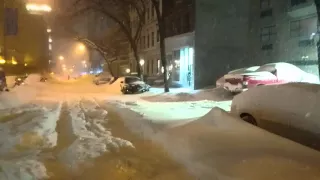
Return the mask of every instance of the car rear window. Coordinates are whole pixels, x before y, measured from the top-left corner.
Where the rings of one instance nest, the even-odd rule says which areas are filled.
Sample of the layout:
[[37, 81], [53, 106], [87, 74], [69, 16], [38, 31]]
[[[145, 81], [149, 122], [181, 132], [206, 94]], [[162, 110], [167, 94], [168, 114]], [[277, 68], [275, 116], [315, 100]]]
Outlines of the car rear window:
[[140, 78], [136, 77], [126, 77], [125, 79], [125, 83], [130, 83], [138, 81], [140, 81]]

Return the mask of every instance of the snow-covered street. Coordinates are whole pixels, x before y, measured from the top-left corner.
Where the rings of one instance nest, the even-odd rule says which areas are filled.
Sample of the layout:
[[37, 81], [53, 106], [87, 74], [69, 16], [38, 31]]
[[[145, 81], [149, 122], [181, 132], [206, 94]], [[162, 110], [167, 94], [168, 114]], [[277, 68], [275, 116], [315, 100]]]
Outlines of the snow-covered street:
[[58, 180], [71, 179], [146, 180], [155, 179], [160, 180], [193, 179], [210, 180], [214, 179], [225, 180], [241, 179], [252, 180], [280, 180], [285, 179], [298, 180], [303, 179], [318, 180], [320, 176], [320, 153], [316, 151], [247, 124], [231, 116], [226, 112], [230, 110], [231, 98], [217, 90], [179, 93], [174, 91], [170, 94], [162, 94], [158, 88], [142, 95], [122, 95], [118, 89], [118, 84], [97, 86], [93, 84], [90, 77], [68, 82], [52, 80], [46, 83], [41, 83], [35, 80], [39, 77], [35, 75], [30, 77], [25, 85], [4, 93], [0, 95], [0, 180], [30, 180], [47, 179]]

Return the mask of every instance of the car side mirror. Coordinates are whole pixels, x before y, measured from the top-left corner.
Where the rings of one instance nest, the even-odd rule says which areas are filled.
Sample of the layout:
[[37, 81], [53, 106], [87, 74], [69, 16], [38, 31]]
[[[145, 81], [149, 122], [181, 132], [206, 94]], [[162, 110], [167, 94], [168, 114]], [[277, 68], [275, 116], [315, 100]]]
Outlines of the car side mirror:
[[122, 80], [120, 83], [124, 83]]

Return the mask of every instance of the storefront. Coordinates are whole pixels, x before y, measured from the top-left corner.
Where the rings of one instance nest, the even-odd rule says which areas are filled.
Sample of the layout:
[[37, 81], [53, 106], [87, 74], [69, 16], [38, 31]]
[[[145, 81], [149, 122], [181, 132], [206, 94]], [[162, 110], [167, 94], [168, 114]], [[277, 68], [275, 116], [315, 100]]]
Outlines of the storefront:
[[193, 89], [194, 87], [194, 49], [191, 47], [185, 47], [178, 50], [173, 51], [171, 58], [168, 55], [169, 63], [169, 69], [172, 80], [182, 85], [183, 87]]

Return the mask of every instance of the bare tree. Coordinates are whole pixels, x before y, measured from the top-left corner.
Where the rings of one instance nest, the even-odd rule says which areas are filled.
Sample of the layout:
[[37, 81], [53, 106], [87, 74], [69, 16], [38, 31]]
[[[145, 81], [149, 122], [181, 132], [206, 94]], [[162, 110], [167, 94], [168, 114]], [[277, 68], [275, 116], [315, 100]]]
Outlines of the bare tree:
[[[318, 37], [319, 37], [320, 37], [319, 26], [320, 24], [320, 0], [314, 0], [316, 6], [317, 14], [317, 33]], [[318, 64], [319, 74], [320, 72], [320, 38], [319, 38], [318, 38], [317, 43], [317, 48], [318, 60]]]
[[[80, 14], [90, 10], [98, 12], [106, 16], [115, 22], [119, 27], [124, 34], [128, 41], [132, 50], [136, 65], [138, 75], [142, 77], [142, 72], [141, 68], [139, 64], [140, 59], [138, 51], [138, 44], [140, 37], [141, 31], [143, 27], [145, 14], [146, 13], [145, 0], [75, 0], [73, 4], [75, 11], [73, 14]], [[137, 16], [135, 23], [132, 23], [130, 13], [135, 13]]]
[[108, 67], [109, 73], [113, 76], [115, 75], [112, 68], [112, 63], [116, 61], [121, 59], [124, 56], [128, 56], [129, 44], [123, 32], [117, 27], [114, 28], [109, 28], [105, 35], [103, 39], [97, 40], [91, 40], [87, 38], [81, 37], [77, 37], [76, 40], [81, 42], [83, 43], [91, 49], [96, 51], [100, 53], [100, 54], [104, 59]]
[[168, 71], [168, 66], [166, 58], [165, 45], [165, 18], [160, 8], [160, 0], [150, 0], [154, 9], [156, 13], [158, 23], [160, 42], [160, 51], [161, 61], [164, 68], [164, 77], [163, 75], [164, 81], [164, 90], [165, 92], [169, 92]]

